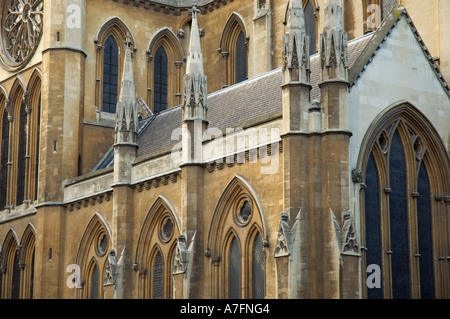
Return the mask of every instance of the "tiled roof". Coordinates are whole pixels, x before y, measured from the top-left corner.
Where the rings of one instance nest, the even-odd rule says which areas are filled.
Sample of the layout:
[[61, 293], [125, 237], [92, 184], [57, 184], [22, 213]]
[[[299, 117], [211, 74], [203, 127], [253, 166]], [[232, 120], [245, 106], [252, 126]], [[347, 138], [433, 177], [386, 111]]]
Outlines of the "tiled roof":
[[[210, 127], [219, 129], [223, 131], [228, 128], [245, 128], [260, 122], [272, 120], [282, 116], [282, 70], [279, 68], [259, 76], [212, 93], [208, 95], [208, 110], [207, 117]], [[176, 129], [181, 127], [182, 117], [182, 111], [181, 106], [176, 106], [154, 116], [151, 120], [146, 122], [146, 126], [139, 135], [138, 142], [139, 146], [138, 157], [156, 156], [169, 152], [180, 141], [178, 135], [172, 141], [172, 134]], [[311, 57], [311, 100], [320, 100], [320, 90], [318, 86], [321, 80], [320, 55], [316, 54]], [[372, 36], [367, 35], [349, 42], [349, 67], [357, 59]], [[108, 167], [113, 164], [111, 153], [114, 149], [110, 148], [109, 154], [105, 154], [104, 160], [97, 165], [96, 169]]]

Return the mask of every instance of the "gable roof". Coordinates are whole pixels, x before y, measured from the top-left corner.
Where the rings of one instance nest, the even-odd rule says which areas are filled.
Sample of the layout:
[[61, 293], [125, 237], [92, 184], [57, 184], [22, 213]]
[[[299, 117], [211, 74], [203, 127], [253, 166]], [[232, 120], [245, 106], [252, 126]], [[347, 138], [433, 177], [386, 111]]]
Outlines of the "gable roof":
[[383, 21], [380, 27], [373, 34], [365, 49], [357, 58], [349, 69], [349, 73], [348, 73], [350, 85], [354, 85], [364, 71], [366, 67], [372, 60], [378, 50], [401, 18], [405, 18], [420, 47], [435, 73], [446, 93], [450, 96], [450, 89], [448, 84], [444, 78], [432, 56], [419, 33], [407, 11], [403, 5], [399, 5], [391, 10], [388, 16]]

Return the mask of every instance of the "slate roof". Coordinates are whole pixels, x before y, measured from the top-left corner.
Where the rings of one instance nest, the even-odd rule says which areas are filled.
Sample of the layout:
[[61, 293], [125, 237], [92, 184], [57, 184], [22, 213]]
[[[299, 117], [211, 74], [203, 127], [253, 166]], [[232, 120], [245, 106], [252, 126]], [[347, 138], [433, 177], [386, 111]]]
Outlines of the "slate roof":
[[[228, 128], [246, 128], [256, 124], [280, 118], [282, 114], [282, 69], [279, 68], [264, 74], [217, 91], [208, 95], [208, 108], [207, 119], [210, 127], [217, 128], [223, 131]], [[182, 111], [181, 106], [175, 106], [141, 122], [138, 140], [138, 157], [154, 157], [168, 153], [178, 143], [179, 139], [172, 140], [172, 132], [181, 126], [182, 118]], [[310, 57], [311, 76], [310, 81], [312, 87], [311, 94], [311, 100], [320, 100], [320, 90], [318, 86], [321, 80], [320, 55], [316, 53]], [[369, 34], [359, 38], [349, 41], [348, 50], [349, 68], [355, 62], [373, 35]], [[94, 171], [113, 165], [113, 147], [107, 153], [94, 169]]]

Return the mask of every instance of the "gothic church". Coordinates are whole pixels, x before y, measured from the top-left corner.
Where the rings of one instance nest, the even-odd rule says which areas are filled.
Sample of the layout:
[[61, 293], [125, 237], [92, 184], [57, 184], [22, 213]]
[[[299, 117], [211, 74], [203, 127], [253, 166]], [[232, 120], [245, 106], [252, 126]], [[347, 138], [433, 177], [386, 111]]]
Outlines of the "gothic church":
[[450, 77], [450, 44], [444, 42], [450, 31], [450, 2], [446, 0], [71, 0], [0, 0], [0, 299], [450, 299], [450, 89], [445, 79]]

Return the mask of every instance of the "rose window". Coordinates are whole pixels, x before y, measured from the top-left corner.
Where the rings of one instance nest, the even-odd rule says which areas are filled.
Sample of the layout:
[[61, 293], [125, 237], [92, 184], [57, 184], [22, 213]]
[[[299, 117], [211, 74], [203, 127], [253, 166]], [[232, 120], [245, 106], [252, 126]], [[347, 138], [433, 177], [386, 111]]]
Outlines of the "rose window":
[[15, 67], [22, 65], [30, 59], [38, 45], [42, 32], [43, 12], [44, 0], [9, 0], [4, 2], [2, 21], [2, 29], [3, 55], [8, 66]]

